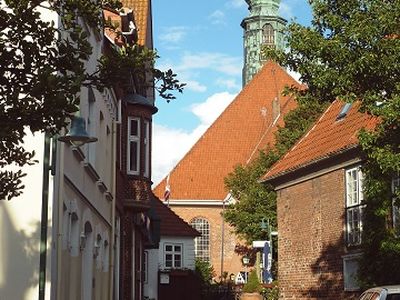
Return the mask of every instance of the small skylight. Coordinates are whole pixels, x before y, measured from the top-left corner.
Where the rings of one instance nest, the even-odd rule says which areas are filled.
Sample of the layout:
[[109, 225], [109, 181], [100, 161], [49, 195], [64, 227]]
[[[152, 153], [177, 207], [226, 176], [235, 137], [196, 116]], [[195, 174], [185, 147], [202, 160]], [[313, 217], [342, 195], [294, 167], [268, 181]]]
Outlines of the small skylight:
[[351, 103], [345, 103], [337, 117], [336, 120], [340, 120], [345, 118], [347, 116], [348, 112], [350, 109], [352, 105]]

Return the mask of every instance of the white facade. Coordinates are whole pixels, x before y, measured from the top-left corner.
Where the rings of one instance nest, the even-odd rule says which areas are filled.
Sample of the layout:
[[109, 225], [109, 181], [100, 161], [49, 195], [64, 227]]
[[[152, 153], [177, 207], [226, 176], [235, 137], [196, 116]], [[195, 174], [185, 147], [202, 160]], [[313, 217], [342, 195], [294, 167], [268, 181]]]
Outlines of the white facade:
[[[46, 299], [89, 299], [112, 299], [113, 283], [113, 272], [111, 268], [114, 255], [113, 249], [115, 216], [115, 181], [114, 177], [115, 145], [115, 130], [117, 100], [112, 90], [105, 90], [104, 94], [95, 89], [81, 88], [80, 116], [84, 118], [89, 134], [98, 138], [96, 143], [85, 145], [79, 148], [56, 141], [57, 147], [55, 163], [55, 176], [50, 175], [48, 215], [47, 224], [41, 224], [44, 134], [28, 135], [24, 142], [25, 148], [35, 150], [38, 163], [23, 169], [28, 175], [22, 180], [25, 186], [23, 195], [9, 201], [0, 201], [0, 300], [25, 300], [38, 299], [39, 273], [40, 226], [47, 226]], [[88, 72], [94, 72], [102, 50], [102, 35], [84, 26], [90, 33], [88, 37], [94, 51], [86, 65]], [[44, 15], [45, 20], [50, 16]]]
[[182, 248], [182, 267], [171, 267], [174, 268], [195, 270], [195, 258], [194, 237], [169, 237], [161, 236], [159, 245], [158, 258], [160, 269], [165, 270], [171, 268], [167, 264], [166, 254], [168, 254], [165, 248], [169, 245], [180, 245]]
[[[113, 272], [111, 267], [114, 256], [113, 245], [114, 241], [115, 213], [115, 186], [114, 182], [115, 140], [115, 120], [117, 112], [117, 100], [112, 90], [106, 90], [102, 93], [93, 88], [81, 88], [79, 114], [85, 121], [88, 134], [97, 138], [96, 142], [77, 147], [64, 143], [58, 142], [57, 178], [55, 192], [54, 228], [53, 235], [58, 237], [56, 244], [57, 251], [53, 257], [54, 261], [53, 283], [58, 283], [52, 285], [52, 296], [56, 299], [80, 299], [84, 300], [99, 299], [112, 299]], [[97, 61], [101, 55], [102, 34], [86, 28], [90, 34], [88, 38], [93, 48], [92, 54], [86, 65], [87, 72], [92, 73], [96, 70]]]
[[159, 268], [158, 255], [159, 249], [150, 249], [145, 251], [145, 257], [146, 261], [145, 264], [147, 268], [145, 273], [144, 290], [144, 296], [148, 297], [149, 300], [154, 300], [158, 299], [158, 272]]
[[[158, 270], [181, 269], [186, 269], [195, 270], [194, 237], [173, 237], [161, 236], [158, 250], [156, 249], [146, 250], [147, 254], [146, 272], [144, 288], [144, 296], [149, 298], [151, 300], [157, 300], [158, 292]], [[182, 258], [180, 267], [175, 267], [171, 268], [167, 266], [166, 257], [169, 253], [165, 250], [167, 246], [171, 246], [175, 245], [180, 246]], [[178, 255], [178, 252], [174, 253]]]
[[[30, 133], [24, 140], [27, 149], [36, 151], [35, 159], [39, 160], [39, 163], [32, 166], [25, 167], [24, 170], [28, 175], [22, 179], [25, 186], [24, 193], [20, 196], [9, 201], [0, 201], [0, 243], [1, 247], [0, 254], [0, 300], [15, 299], [26, 300], [37, 299], [38, 295], [39, 259], [40, 237], [41, 204], [42, 200], [43, 156], [44, 134], [37, 134], [34, 136]], [[48, 296], [50, 288], [50, 254], [48, 251], [47, 256], [47, 272], [46, 289]], [[47, 245], [47, 249], [50, 249], [51, 241], [51, 227], [49, 226], [47, 230], [48, 238]], [[51, 224], [51, 210], [52, 206], [50, 202], [48, 209], [50, 218], [48, 224]], [[52, 177], [50, 176], [50, 199], [52, 192]]]

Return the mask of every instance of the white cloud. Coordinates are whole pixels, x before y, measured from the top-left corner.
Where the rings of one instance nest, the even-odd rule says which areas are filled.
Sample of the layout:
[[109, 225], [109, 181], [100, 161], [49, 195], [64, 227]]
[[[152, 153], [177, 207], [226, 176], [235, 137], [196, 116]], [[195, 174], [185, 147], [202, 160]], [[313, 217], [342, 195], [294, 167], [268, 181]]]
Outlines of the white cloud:
[[199, 82], [195, 80], [186, 80], [183, 78], [182, 77], [182, 82], [186, 83], [185, 90], [191, 90], [197, 92], [205, 92], [207, 89], [207, 87]]
[[245, 6], [245, 1], [243, 0], [230, 0], [227, 4], [229, 7], [240, 8], [244, 6]]
[[220, 10], [217, 10], [210, 14], [208, 18], [210, 19], [212, 24], [217, 25], [222, 25], [226, 24], [226, 18], [225, 13]]
[[179, 43], [185, 36], [187, 32], [186, 28], [182, 26], [173, 26], [175, 27], [162, 28], [163, 33], [159, 35], [159, 40], [163, 42], [174, 43]]
[[157, 124], [153, 124], [152, 161], [152, 178], [155, 185], [161, 181], [183, 157], [200, 137], [231, 102], [236, 95], [225, 92], [213, 94], [205, 102], [193, 104], [191, 108], [192, 113], [199, 118], [200, 123], [193, 131], [189, 132], [179, 129], [171, 128]]
[[201, 103], [196, 103], [192, 105], [192, 111], [200, 120], [201, 124], [206, 125], [207, 127], [211, 125], [233, 99], [235, 95], [227, 92], [220, 92], [222, 93], [217, 93], [209, 97], [205, 102]]
[[219, 86], [225, 87], [229, 89], [241, 90], [241, 84], [237, 83], [236, 79], [230, 78], [232, 79], [220, 78], [216, 80], [216, 84]]
[[179, 63], [175, 65], [174, 69], [177, 71], [183, 71], [195, 69], [210, 69], [227, 75], [234, 76], [241, 75], [242, 63], [242, 59], [239, 57], [234, 57], [221, 53], [215, 53], [204, 52], [200, 53], [185, 53]]

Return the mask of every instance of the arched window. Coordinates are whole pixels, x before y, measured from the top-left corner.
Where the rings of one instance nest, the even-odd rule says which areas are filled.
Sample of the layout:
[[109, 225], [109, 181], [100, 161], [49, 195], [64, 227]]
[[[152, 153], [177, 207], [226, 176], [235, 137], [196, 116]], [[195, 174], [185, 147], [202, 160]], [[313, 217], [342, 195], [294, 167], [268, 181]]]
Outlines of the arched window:
[[70, 225], [69, 242], [69, 247], [71, 255], [72, 256], [77, 256], [79, 255], [80, 245], [79, 246], [80, 240], [78, 216], [74, 211], [71, 215]]
[[103, 249], [104, 244], [103, 246], [102, 238], [100, 234], [97, 234], [96, 239], [94, 243], [94, 250], [93, 248], [94, 257], [96, 261], [96, 268], [98, 269], [102, 269], [102, 265]]
[[268, 23], [263, 26], [263, 39], [262, 37], [263, 44], [270, 46], [276, 45], [275, 44], [275, 34], [273, 26], [270, 24]]
[[209, 262], [210, 260], [210, 227], [209, 223], [206, 219], [199, 217], [195, 218], [190, 222], [191, 226], [201, 233], [201, 236], [195, 238], [195, 254], [196, 258], [198, 258], [204, 261]]

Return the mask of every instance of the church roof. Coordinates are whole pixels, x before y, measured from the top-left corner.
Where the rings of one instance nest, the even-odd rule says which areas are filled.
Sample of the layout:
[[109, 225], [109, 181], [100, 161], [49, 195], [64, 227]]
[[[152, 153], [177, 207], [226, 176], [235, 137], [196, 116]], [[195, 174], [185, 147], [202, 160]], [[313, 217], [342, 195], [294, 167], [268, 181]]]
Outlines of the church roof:
[[[285, 86], [300, 86], [283, 68], [273, 62], [269, 61], [263, 67], [257, 75], [250, 81], [184, 157], [171, 171], [169, 175], [170, 195], [170, 200], [222, 200], [228, 195], [224, 185], [224, 178], [239, 164], [246, 164], [258, 155], [258, 151], [274, 144], [274, 133], [279, 125], [283, 126], [283, 115], [297, 106], [295, 100], [288, 96], [282, 96], [282, 92]], [[165, 190], [168, 179], [164, 178], [154, 189], [154, 193], [161, 198]], [[275, 119], [273, 106], [275, 101], [280, 103], [280, 114]]]
[[358, 111], [360, 103], [356, 102], [351, 105], [345, 103], [339, 100], [335, 100], [328, 108], [315, 124], [292, 148], [285, 156], [281, 159], [263, 176], [262, 180], [267, 181], [288, 174], [292, 172], [319, 162], [358, 146], [358, 139], [357, 135], [361, 128], [371, 130], [377, 125], [378, 119], [369, 115]]
[[200, 236], [200, 234], [197, 230], [192, 227], [177, 215], [168, 207], [164, 204], [157, 198], [153, 196], [152, 200], [157, 216], [161, 219], [160, 228], [160, 236], [164, 236], [187, 237], [193, 237]]

